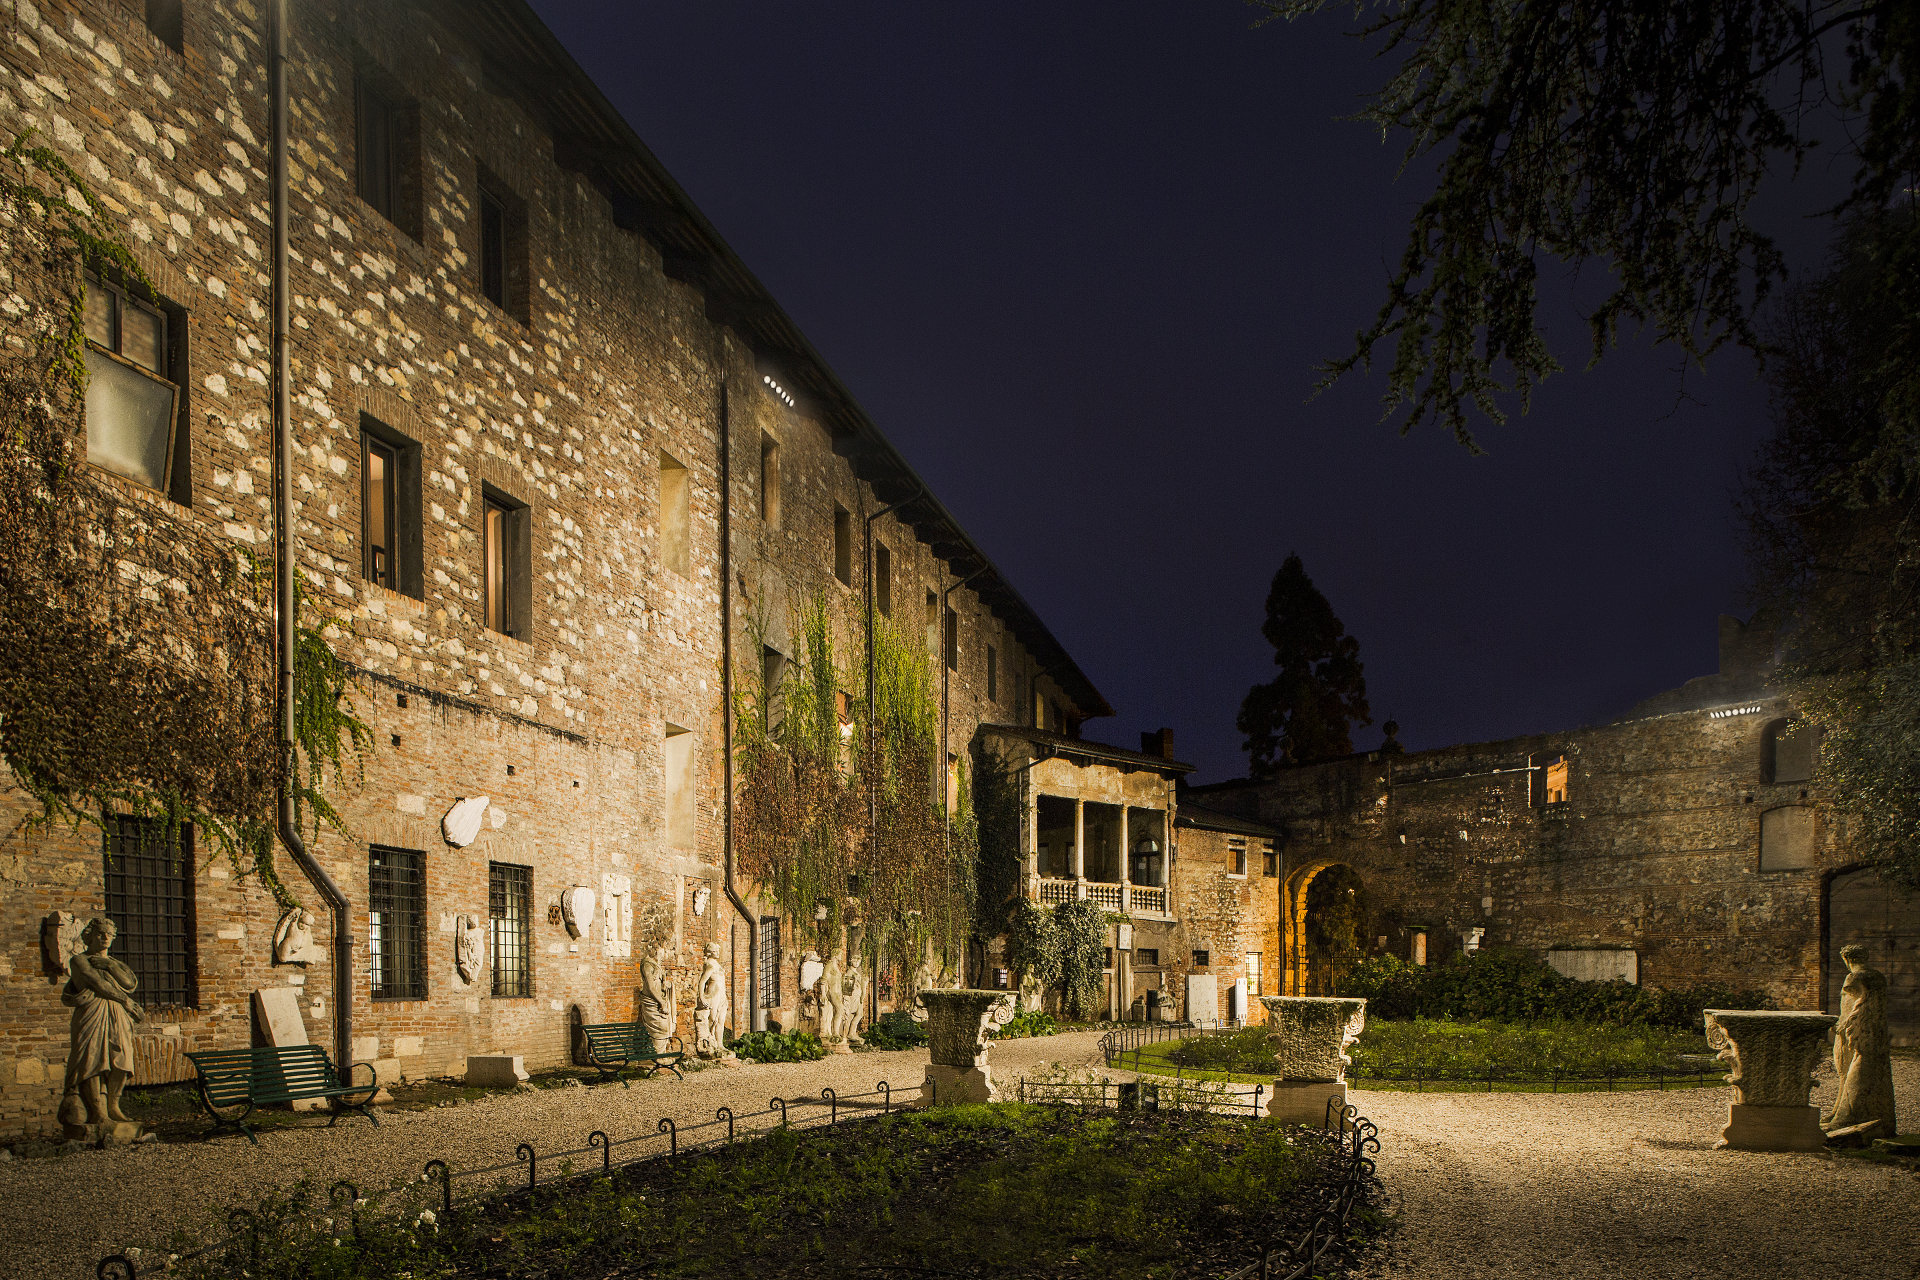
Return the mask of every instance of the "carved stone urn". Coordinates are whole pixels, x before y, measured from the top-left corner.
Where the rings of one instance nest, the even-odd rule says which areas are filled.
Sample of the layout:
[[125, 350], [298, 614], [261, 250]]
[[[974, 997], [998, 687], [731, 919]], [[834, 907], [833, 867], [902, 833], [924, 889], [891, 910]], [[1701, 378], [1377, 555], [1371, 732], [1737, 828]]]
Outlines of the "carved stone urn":
[[1825, 1136], [1819, 1125], [1819, 1110], [1809, 1102], [1813, 1071], [1837, 1017], [1815, 1011], [1703, 1010], [1707, 1039], [1730, 1069], [1727, 1079], [1735, 1091], [1719, 1148], [1765, 1151], [1810, 1151], [1823, 1149]]
[[1347, 1085], [1343, 1074], [1350, 1061], [1344, 1051], [1364, 1029], [1366, 1001], [1362, 998], [1269, 996], [1261, 1000], [1269, 1012], [1270, 1040], [1275, 1044], [1277, 1069], [1269, 1115], [1286, 1123], [1325, 1125], [1329, 1100], [1336, 1097], [1341, 1107], [1347, 1102]]
[[1009, 1022], [1014, 1014], [1011, 993], [964, 989], [923, 991], [917, 998], [929, 1039], [930, 1060], [921, 1096], [924, 1105], [988, 1102], [995, 1101], [998, 1092], [992, 1082], [989, 1063], [991, 1031]]

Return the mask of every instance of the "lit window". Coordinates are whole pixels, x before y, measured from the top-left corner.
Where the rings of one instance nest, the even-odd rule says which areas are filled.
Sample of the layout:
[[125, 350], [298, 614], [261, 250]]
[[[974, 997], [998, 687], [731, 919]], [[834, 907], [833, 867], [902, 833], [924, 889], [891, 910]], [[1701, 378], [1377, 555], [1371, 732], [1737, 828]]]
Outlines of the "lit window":
[[527, 508], [490, 490], [484, 491], [484, 607], [487, 628], [522, 640], [531, 638], [528, 618], [530, 598]]
[[1246, 876], [1248, 867], [1248, 852], [1244, 842], [1230, 841], [1228, 855], [1232, 875], [1239, 876]]
[[1257, 997], [1263, 993], [1262, 982], [1262, 953], [1246, 953], [1246, 973], [1247, 989], [1249, 997]]
[[172, 365], [168, 313], [89, 273], [85, 283], [84, 321], [88, 378], [85, 400], [88, 462], [161, 492], [172, 493], [180, 396]]
[[395, 526], [394, 493], [397, 464], [393, 448], [363, 434], [363, 509], [366, 579], [384, 587], [394, 588], [396, 560], [394, 541]]
[[1550, 804], [1567, 803], [1569, 784], [1569, 764], [1566, 757], [1562, 756], [1547, 764], [1545, 774], [1545, 803]]
[[362, 419], [362, 573], [366, 581], [417, 597], [422, 594], [420, 565], [419, 448], [365, 414]]

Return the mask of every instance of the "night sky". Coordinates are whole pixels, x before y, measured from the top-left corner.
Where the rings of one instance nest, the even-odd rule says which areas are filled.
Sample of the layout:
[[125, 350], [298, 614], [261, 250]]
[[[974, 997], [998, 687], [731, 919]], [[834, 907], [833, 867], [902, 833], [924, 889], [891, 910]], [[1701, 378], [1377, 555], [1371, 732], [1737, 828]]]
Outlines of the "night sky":
[[[1387, 71], [1343, 31], [1344, 15], [1257, 28], [1239, 0], [931, 4], [534, 0], [543, 17], [1119, 711], [1086, 734], [1134, 747], [1139, 729], [1171, 724], [1177, 752], [1209, 782], [1245, 771], [1234, 716], [1248, 685], [1271, 678], [1271, 652], [1259, 634], [1268, 579], [1294, 550], [1360, 644], [1377, 726], [1356, 733], [1356, 748], [1374, 747], [1389, 716], [1410, 749], [1572, 727], [1616, 716], [1640, 698], [1715, 669], [1715, 615], [1744, 612], [1740, 536], [1728, 498], [1766, 423], [1766, 398], [1742, 352], [1681, 376], [1676, 352], [1631, 339], [1590, 372], [1570, 276], [1549, 286], [1563, 364], [1525, 417], [1480, 432], [1490, 456], [1475, 457], [1432, 427], [1404, 438], [1381, 415], [1382, 378], [1354, 379], [1312, 400], [1315, 362], [1342, 353], [1378, 304], [1427, 174], [1398, 175], [1401, 146], [1348, 117]], [[1824, 225], [1800, 216], [1819, 171], [1768, 207], [1797, 261], [1816, 261]]]

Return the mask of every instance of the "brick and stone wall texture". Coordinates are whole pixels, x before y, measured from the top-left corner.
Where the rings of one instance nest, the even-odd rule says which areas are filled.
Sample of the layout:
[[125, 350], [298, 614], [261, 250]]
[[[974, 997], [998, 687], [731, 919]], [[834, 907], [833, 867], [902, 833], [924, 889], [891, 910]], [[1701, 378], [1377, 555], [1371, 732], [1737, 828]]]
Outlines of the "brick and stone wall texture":
[[[294, 536], [312, 606], [338, 617], [328, 639], [354, 672], [352, 705], [374, 730], [374, 747], [334, 797], [351, 836], [322, 830], [312, 849], [354, 903], [356, 1055], [378, 1062], [383, 1079], [459, 1072], [469, 1052], [524, 1053], [535, 1068], [566, 1060], [572, 1006], [589, 1020], [631, 1017], [640, 958], [660, 946], [679, 985], [685, 1031], [704, 944], [718, 942], [730, 961], [736, 1023], [744, 1022], [746, 927], [722, 892], [719, 389], [730, 388], [735, 635], [742, 648], [755, 609], [779, 621], [797, 599], [825, 595], [848, 654], [858, 652], [865, 579], [857, 548], [851, 586], [833, 576], [833, 504], [862, 519], [882, 505], [836, 453], [824, 425], [772, 395], [738, 335], [708, 319], [700, 290], [668, 278], [653, 244], [616, 226], [604, 196], [556, 162], [553, 139], [516, 98], [485, 82], [481, 53], [414, 5], [318, 0], [293, 6], [290, 137]], [[167, 303], [184, 311], [192, 517], [240, 548], [271, 550], [269, 129], [263, 8], [242, 0], [187, 3], [181, 53], [156, 38], [129, 0], [19, 1], [0, 22], [0, 120], [52, 144], [90, 183]], [[69, 1018], [39, 957], [39, 922], [51, 911], [102, 912], [104, 855], [98, 831], [28, 828], [28, 801], [8, 777], [0, 794], [0, 1136], [49, 1128], [60, 1088]], [[274, 966], [270, 948], [278, 911], [261, 885], [201, 856], [194, 870], [196, 1007], [154, 1011], [141, 1033], [176, 1037], [187, 1050], [248, 1044], [252, 989], [298, 984], [311, 1038], [332, 1044], [329, 965]], [[371, 418], [420, 448], [421, 591], [416, 597], [370, 584], [361, 572], [362, 418]], [[371, 1001], [367, 966], [369, 845], [424, 851], [429, 991], [423, 1001]], [[1015, 720], [1035, 688], [1060, 696], [1001, 620], [964, 587], [950, 596], [960, 620], [948, 739], [963, 754], [978, 722]], [[355, 195], [353, 94], [357, 66], [405, 88], [418, 106], [418, 239]], [[533, 997], [498, 1000], [453, 969], [453, 918], [486, 915], [489, 862], [533, 868]], [[482, 490], [525, 504], [530, 528], [530, 623], [518, 639], [487, 629], [482, 613]], [[481, 172], [526, 204], [524, 321], [482, 297], [477, 277]], [[550, 917], [566, 887], [602, 889], [606, 875], [629, 876], [635, 900], [632, 955], [612, 956], [598, 915], [579, 939]], [[908, 526], [887, 515], [873, 529], [892, 556], [894, 615], [911, 617], [955, 578]], [[670, 725], [694, 733], [695, 825], [685, 840], [667, 835], [664, 739]], [[687, 468], [691, 497], [686, 571], [663, 562], [661, 454]], [[457, 850], [440, 837], [440, 819], [458, 797], [491, 798], [480, 838]], [[758, 508], [758, 464], [764, 439], [780, 444], [782, 507], [778, 528]], [[328, 937], [318, 897], [283, 858], [282, 873]], [[995, 695], [987, 694], [987, 647], [996, 653]]]
[[[1280, 828], [1289, 892], [1300, 892], [1319, 869], [1343, 863], [1367, 885], [1373, 917], [1364, 942], [1386, 935], [1389, 949], [1405, 958], [1413, 929], [1428, 932], [1430, 963], [1459, 951], [1466, 931], [1484, 928], [1483, 945], [1519, 947], [1544, 956], [1553, 949], [1618, 948], [1637, 952], [1640, 982], [1664, 988], [1705, 984], [1764, 990], [1784, 1007], [1821, 1007], [1824, 883], [1848, 863], [1843, 839], [1805, 782], [1773, 783], [1763, 779], [1763, 735], [1790, 712], [1784, 697], [1765, 695], [1739, 706], [1676, 711], [1571, 731], [1396, 755], [1372, 754], [1287, 770], [1273, 779], [1194, 788], [1195, 797]], [[1760, 853], [1761, 814], [1777, 807], [1812, 805], [1817, 826], [1809, 866], [1763, 870]], [[1563, 756], [1569, 764], [1568, 797], [1563, 804], [1544, 803], [1545, 763]]]

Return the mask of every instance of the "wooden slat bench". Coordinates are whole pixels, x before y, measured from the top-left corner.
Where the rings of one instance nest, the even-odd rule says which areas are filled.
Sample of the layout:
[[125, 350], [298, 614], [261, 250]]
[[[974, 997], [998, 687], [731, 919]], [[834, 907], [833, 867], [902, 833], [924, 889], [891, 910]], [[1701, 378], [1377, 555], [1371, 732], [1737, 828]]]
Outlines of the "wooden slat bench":
[[209, 1051], [186, 1054], [198, 1073], [195, 1081], [202, 1102], [215, 1123], [208, 1136], [226, 1129], [238, 1129], [257, 1146], [257, 1137], [245, 1120], [257, 1106], [311, 1099], [331, 1099], [337, 1102], [329, 1127], [348, 1109], [357, 1110], [378, 1126], [378, 1119], [367, 1106], [379, 1088], [376, 1069], [368, 1062], [353, 1063], [351, 1068], [365, 1068], [372, 1079], [363, 1086], [342, 1083], [323, 1047], [308, 1045]]
[[[671, 1071], [677, 1078], [684, 1079], [677, 1065], [685, 1056], [684, 1049], [657, 1050], [643, 1023], [631, 1022], [587, 1025], [582, 1028], [588, 1062], [602, 1072], [602, 1080], [620, 1078], [624, 1088], [628, 1083], [622, 1074], [629, 1066], [651, 1076], [661, 1069]], [[679, 1036], [669, 1037], [669, 1046], [681, 1043]]]

